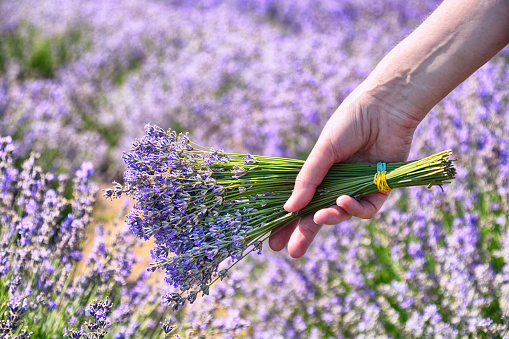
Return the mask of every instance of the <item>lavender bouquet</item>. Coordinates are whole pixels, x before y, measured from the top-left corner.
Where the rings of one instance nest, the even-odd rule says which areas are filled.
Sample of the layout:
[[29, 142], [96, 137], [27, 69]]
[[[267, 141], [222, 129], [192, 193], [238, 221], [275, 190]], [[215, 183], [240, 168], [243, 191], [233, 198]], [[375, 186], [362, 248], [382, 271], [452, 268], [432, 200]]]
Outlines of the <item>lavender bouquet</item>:
[[[106, 190], [104, 197], [117, 198], [125, 194], [134, 196], [135, 203], [128, 215], [128, 223], [135, 236], [147, 240], [154, 236], [155, 246], [151, 252], [153, 259], [150, 270], [163, 269], [166, 275], [165, 280], [181, 291], [162, 296], [175, 310], [187, 301], [194, 302], [200, 292], [204, 295], [208, 295], [210, 285], [228, 276], [228, 270], [252, 251], [261, 251], [263, 241], [267, 239], [273, 230], [277, 230], [296, 219], [332, 205], [338, 195], [349, 195], [357, 198], [400, 187], [442, 185], [455, 177], [455, 169], [450, 159], [451, 151], [445, 151], [418, 161], [391, 164], [345, 163], [335, 164], [326, 176], [310, 204], [297, 213], [288, 213], [282, 207], [291, 194], [296, 177], [303, 164], [302, 160], [231, 153], [204, 147], [190, 141], [187, 134], [178, 134], [174, 131], [166, 131], [158, 126], [146, 125], [145, 129], [147, 134], [135, 142], [130, 153], [124, 153], [124, 162], [129, 166], [124, 175], [125, 186], [116, 183], [114, 188]], [[230, 257], [232, 262], [228, 267], [220, 270], [218, 265]]]

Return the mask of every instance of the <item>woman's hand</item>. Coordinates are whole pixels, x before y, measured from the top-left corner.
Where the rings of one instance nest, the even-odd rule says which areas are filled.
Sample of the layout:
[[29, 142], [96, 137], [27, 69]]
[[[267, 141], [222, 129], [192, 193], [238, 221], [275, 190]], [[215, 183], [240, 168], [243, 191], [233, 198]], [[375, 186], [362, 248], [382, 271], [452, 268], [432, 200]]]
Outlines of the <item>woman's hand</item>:
[[[420, 121], [373, 95], [375, 91], [364, 91], [360, 94], [355, 94], [362, 90], [362, 85], [356, 92], [352, 93], [330, 118], [298, 176], [292, 196], [285, 205], [285, 209], [290, 212], [295, 212], [301, 209], [311, 201], [316, 189], [334, 163], [345, 161], [366, 162], [375, 163], [379, 161], [394, 162], [405, 161], [408, 156], [414, 131]], [[269, 244], [272, 249], [278, 251], [284, 248], [288, 242], [288, 250], [290, 255], [295, 258], [299, 258], [304, 254], [323, 224], [332, 225], [337, 224], [354, 216], [361, 218], [372, 218], [387, 199], [389, 192], [373, 194], [358, 200], [348, 196], [340, 196], [337, 200], [337, 205], [319, 211], [313, 216], [307, 216], [296, 222], [291, 223], [270, 237]]]

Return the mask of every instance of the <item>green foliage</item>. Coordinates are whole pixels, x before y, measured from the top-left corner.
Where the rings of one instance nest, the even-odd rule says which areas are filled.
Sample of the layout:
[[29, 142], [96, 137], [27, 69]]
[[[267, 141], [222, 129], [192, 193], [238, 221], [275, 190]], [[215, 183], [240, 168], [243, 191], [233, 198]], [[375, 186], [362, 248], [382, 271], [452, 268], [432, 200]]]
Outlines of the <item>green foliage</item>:
[[28, 68], [32, 70], [44, 78], [50, 78], [54, 77], [55, 69], [55, 61], [53, 55], [51, 46], [51, 42], [47, 40], [38, 40], [35, 45], [28, 61]]
[[85, 36], [86, 30], [81, 27], [77, 27], [69, 30], [60, 35], [52, 36], [47, 36], [35, 27], [29, 24], [23, 24], [16, 29], [0, 36], [0, 72], [5, 72], [8, 63], [16, 63], [20, 68], [20, 76], [23, 78], [53, 78], [59, 68], [72, 61], [77, 57], [82, 50], [88, 48], [89, 44]]
[[142, 61], [142, 57], [135, 56], [131, 56], [128, 60], [127, 64], [123, 65], [118, 61], [116, 61], [112, 74], [112, 82], [117, 86], [121, 86], [129, 74], [137, 70], [140, 66]]

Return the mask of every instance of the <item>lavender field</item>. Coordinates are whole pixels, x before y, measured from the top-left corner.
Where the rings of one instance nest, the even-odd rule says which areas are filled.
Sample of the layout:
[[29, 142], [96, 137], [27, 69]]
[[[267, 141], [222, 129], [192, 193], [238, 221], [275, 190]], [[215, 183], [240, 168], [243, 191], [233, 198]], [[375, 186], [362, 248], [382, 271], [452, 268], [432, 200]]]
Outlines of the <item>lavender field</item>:
[[[408, 0], [371, 1], [363, 0], [217, 0], [81, 1], [21, 0], [0, 2], [0, 337], [11, 338], [324, 338], [507, 338], [509, 329], [509, 48], [502, 51], [450, 94], [429, 113], [415, 133], [410, 159], [417, 159], [450, 148], [454, 154], [457, 178], [442, 189], [417, 187], [395, 190], [379, 214], [371, 220], [352, 219], [335, 226], [324, 226], [303, 259], [292, 259], [285, 250], [276, 254], [265, 243], [261, 255], [253, 254], [232, 269], [228, 278], [215, 284], [208, 295], [192, 304], [173, 312], [162, 296], [173, 291], [161, 275], [132, 267], [151, 255], [124, 223], [129, 200], [120, 207], [103, 199], [99, 188], [109, 187], [112, 181], [122, 181], [125, 168], [121, 154], [143, 135], [146, 123], [189, 134], [197, 143], [234, 152], [305, 159], [330, 115], [387, 53], [437, 7], [440, 1]], [[85, 242], [94, 243], [84, 251]]]

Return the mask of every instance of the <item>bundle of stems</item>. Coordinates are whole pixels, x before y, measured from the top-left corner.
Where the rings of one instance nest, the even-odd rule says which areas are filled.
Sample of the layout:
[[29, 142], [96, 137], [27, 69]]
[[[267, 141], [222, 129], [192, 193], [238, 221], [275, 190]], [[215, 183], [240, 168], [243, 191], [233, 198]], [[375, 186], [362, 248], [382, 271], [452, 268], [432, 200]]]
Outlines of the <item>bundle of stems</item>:
[[[163, 299], [175, 309], [187, 301], [193, 302], [200, 292], [207, 294], [212, 283], [227, 276], [229, 269], [252, 251], [261, 251], [263, 241], [267, 239], [273, 230], [278, 230], [294, 220], [331, 206], [341, 194], [359, 198], [381, 191], [410, 186], [430, 186], [448, 183], [456, 175], [450, 149], [420, 160], [400, 163], [340, 163], [333, 165], [310, 203], [297, 213], [288, 213], [282, 207], [292, 192], [296, 177], [305, 161], [294, 159], [225, 152], [201, 146], [190, 141], [187, 134], [180, 134], [148, 124], [145, 128], [147, 134], [135, 142], [130, 153], [124, 153], [124, 162], [129, 166], [124, 175], [125, 186], [115, 183], [114, 188], [106, 190], [105, 197], [117, 198], [124, 194], [134, 196], [134, 205], [129, 213], [127, 222], [136, 236], [146, 239], [154, 237], [155, 246], [151, 253], [154, 260], [149, 270], [163, 269], [166, 275], [165, 280], [180, 291], [166, 294]], [[231, 257], [231, 264], [222, 270], [218, 269], [219, 264]]]

